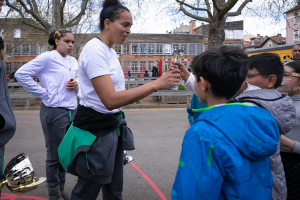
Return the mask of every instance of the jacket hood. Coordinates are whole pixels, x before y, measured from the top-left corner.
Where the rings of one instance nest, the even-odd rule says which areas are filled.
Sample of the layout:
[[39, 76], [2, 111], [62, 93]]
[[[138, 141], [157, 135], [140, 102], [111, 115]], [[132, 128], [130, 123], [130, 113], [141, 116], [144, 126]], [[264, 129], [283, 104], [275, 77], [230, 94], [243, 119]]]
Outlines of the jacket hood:
[[[204, 122], [204, 126], [201, 124], [203, 128], [210, 130], [209, 132], [222, 142], [226, 146], [224, 142], [228, 141], [238, 149], [241, 154], [251, 160], [258, 160], [263, 159], [272, 155], [276, 152], [279, 138], [279, 131], [275, 120], [271, 114], [264, 109], [259, 107], [240, 103], [232, 103], [228, 104], [224, 104], [196, 110], [193, 110], [194, 123], [195, 127], [200, 125], [196, 122]], [[210, 126], [215, 127], [218, 131], [213, 130]]]
[[278, 125], [281, 134], [285, 135], [287, 133], [294, 127], [296, 120], [296, 111], [294, 106], [293, 101], [290, 97], [285, 94], [283, 94], [279, 93], [276, 89], [261, 89], [257, 90], [254, 90], [248, 91], [242, 94], [238, 97], [238, 101], [241, 102], [248, 102], [253, 103], [265, 109], [272, 114], [276, 121]]

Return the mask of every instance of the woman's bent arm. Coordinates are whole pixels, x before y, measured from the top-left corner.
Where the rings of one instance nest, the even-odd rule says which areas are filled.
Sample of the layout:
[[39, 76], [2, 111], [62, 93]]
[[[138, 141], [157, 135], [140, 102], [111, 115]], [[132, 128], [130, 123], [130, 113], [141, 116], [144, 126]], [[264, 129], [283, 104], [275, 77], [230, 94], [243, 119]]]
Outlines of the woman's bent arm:
[[174, 70], [164, 74], [161, 78], [136, 88], [128, 90], [120, 91], [115, 91], [113, 83], [111, 79], [110, 75], [105, 75], [101, 76], [91, 79], [92, 84], [97, 94], [104, 105], [108, 110], [112, 110], [129, 104], [141, 99], [160, 89], [164, 89], [180, 85], [178, 84], [180, 77], [179, 70]]

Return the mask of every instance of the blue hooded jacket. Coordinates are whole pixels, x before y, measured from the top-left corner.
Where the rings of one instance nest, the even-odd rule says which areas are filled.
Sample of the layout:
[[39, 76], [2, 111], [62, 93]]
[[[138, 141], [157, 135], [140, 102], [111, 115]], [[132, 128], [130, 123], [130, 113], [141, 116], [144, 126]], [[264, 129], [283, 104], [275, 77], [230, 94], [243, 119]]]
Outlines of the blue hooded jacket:
[[191, 200], [197, 199], [214, 200], [220, 199], [267, 200], [272, 198], [272, 175], [268, 156], [275, 154], [279, 138], [279, 132], [277, 124], [273, 116], [263, 108], [246, 104], [236, 103], [213, 106], [197, 110], [193, 110], [194, 118], [194, 125], [187, 130], [183, 141], [181, 154], [178, 169], [172, 191], [172, 200], [180, 199]]

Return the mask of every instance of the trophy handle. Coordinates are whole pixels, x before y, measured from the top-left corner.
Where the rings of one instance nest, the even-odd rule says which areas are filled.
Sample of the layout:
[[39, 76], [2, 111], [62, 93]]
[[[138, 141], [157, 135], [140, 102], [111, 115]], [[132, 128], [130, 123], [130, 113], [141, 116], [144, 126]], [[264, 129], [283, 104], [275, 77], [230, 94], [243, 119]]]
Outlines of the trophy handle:
[[7, 182], [9, 181], [5, 180], [1, 182], [0, 185], [0, 192], [1, 192], [3, 187], [9, 183]]

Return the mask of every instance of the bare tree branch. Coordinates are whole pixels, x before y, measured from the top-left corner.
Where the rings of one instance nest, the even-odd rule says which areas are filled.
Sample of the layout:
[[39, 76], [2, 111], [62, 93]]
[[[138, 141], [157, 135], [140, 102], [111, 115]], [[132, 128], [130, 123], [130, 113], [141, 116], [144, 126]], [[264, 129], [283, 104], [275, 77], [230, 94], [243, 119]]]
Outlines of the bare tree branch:
[[192, 14], [184, 9], [183, 6], [183, 4], [181, 4], [180, 7], [180, 11], [181, 11], [186, 15], [194, 19], [201, 20], [199, 21], [204, 21], [210, 23], [211, 19], [210, 21], [210, 18], [206, 18], [197, 16], [193, 14]]
[[207, 11], [208, 11], [208, 9], [202, 8], [198, 8], [190, 5], [186, 3], [183, 2], [185, 1], [176, 0], [177, 2], [186, 6], [194, 10]]
[[211, 13], [211, 9], [210, 5], [209, 0], [205, 0], [205, 3], [208, 11]]
[[219, 15], [222, 16], [226, 15], [229, 11], [230, 10], [235, 6], [238, 1], [239, 0], [228, 0], [226, 4], [223, 6], [219, 12]]
[[[177, 0], [175, 0], [179, 3], [181, 4], [179, 5], [184, 5], [194, 10], [204, 11], [207, 12], [207, 13], [210, 19], [211, 17], [212, 19], [212, 14], [210, 10], [210, 6], [209, 5], [209, 9], [202, 8], [198, 8], [190, 5], [184, 2], [184, 0], [183, 1]], [[204, 0], [207, 1], [209, 0]]]
[[72, 19], [67, 23], [65, 25], [66, 29], [67, 27], [71, 27], [78, 24], [80, 21], [83, 15], [85, 15], [85, 11], [87, 6], [87, 4], [89, 0], [82, 0], [81, 9], [80, 13]]
[[240, 15], [245, 6], [250, 2], [252, 2], [252, 0], [245, 0], [238, 9], [238, 10], [234, 12], [230, 12], [226, 14], [226, 17], [231, 16], [236, 16]]
[[213, 4], [213, 7], [218, 11], [216, 12], [220, 12], [221, 9], [218, 4], [216, 0], [212, 0]]
[[22, 22], [27, 25], [38, 29], [44, 31], [42, 32], [46, 32], [46, 30], [41, 27], [34, 25], [30, 23], [26, 22], [26, 19], [22, 11], [22, 10], [11, 4], [9, 4], [11, 3], [7, 1], [9, 0], [6, 0], [6, 5], [11, 8], [17, 11], [20, 15], [22, 19]]
[[38, 8], [35, 0], [26, 0], [26, 1], [29, 5], [31, 10], [32, 10], [38, 14], [39, 14]]
[[60, 5], [60, 12], [61, 20], [61, 24], [64, 24], [64, 9], [66, 2], [66, 0], [62, 0], [61, 4]]
[[29, 5], [30, 6], [30, 10], [33, 10], [33, 6], [31, 2], [29, 1], [31, 0], [26, 0], [26, 1]]
[[29, 10], [26, 5], [22, 0], [17, 0], [18, 3], [24, 8], [25, 12], [31, 14], [33, 18], [37, 20], [44, 28], [43, 30], [43, 28], [27, 22], [24, 20], [26, 19], [21, 9], [18, 8], [10, 3], [9, 0], [4, 0], [6, 1], [6, 5], [11, 8], [17, 11], [20, 15], [22, 19], [23, 23], [29, 26], [36, 28], [45, 32], [52, 26], [37, 14], [39, 13], [36, 13], [32, 10], [31, 9]]
[[26, 20], [22, 20], [23, 23], [29, 26], [40, 30], [48, 34], [47, 29], [43, 28], [39, 26], [35, 25], [32, 24], [27, 22]]

